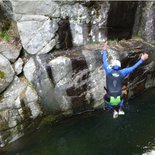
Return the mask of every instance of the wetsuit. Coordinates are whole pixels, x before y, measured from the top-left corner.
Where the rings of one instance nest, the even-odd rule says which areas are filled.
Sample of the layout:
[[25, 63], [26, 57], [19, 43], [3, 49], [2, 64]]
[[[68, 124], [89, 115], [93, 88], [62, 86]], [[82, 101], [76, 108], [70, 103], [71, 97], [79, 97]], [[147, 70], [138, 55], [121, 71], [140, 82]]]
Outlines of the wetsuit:
[[143, 60], [141, 59], [134, 65], [130, 67], [122, 69], [115, 70], [108, 64], [107, 59], [107, 54], [106, 50], [103, 50], [102, 61], [103, 59], [103, 69], [105, 70], [106, 74], [106, 85], [107, 93], [104, 97], [105, 101], [105, 103], [109, 108], [113, 110], [115, 106], [116, 107], [121, 107], [123, 106], [122, 93], [122, 82], [123, 80], [127, 75], [131, 73], [138, 67], [143, 63]]

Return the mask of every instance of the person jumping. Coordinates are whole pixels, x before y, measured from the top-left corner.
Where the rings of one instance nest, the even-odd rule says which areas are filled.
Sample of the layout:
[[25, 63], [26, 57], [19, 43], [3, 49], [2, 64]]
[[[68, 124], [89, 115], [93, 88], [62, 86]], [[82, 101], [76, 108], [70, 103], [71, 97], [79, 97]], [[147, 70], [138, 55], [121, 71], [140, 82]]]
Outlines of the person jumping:
[[131, 73], [138, 67], [147, 59], [148, 59], [148, 55], [147, 53], [143, 53], [141, 56], [140, 60], [134, 65], [130, 67], [122, 69], [121, 68], [121, 62], [118, 60], [112, 60], [112, 64], [110, 66], [107, 60], [107, 53], [108, 47], [107, 42], [104, 44], [102, 57], [103, 65], [104, 66], [102, 66], [105, 71], [106, 75], [106, 88], [105, 88], [107, 93], [104, 96], [104, 101], [105, 105], [107, 105], [113, 112], [113, 118], [117, 118], [119, 114], [120, 115], [124, 115], [125, 114], [122, 108], [123, 108], [123, 104], [122, 83], [124, 78]]

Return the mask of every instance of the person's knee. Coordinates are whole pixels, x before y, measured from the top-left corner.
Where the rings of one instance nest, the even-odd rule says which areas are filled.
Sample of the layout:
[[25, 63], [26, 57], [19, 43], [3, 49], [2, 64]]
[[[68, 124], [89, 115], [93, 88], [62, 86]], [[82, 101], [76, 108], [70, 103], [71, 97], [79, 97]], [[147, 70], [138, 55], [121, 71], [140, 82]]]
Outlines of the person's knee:
[[123, 107], [124, 106], [124, 102], [122, 100], [119, 104], [120, 107]]

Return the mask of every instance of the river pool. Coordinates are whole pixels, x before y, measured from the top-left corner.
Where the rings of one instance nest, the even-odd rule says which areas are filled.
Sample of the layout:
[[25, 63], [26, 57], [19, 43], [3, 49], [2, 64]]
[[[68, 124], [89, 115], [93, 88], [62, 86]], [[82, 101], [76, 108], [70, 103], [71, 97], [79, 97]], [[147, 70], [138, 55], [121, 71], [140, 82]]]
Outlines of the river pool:
[[129, 103], [125, 105], [126, 116], [121, 116], [117, 119], [113, 119], [111, 111], [97, 111], [92, 114], [90, 113], [70, 119], [64, 121], [59, 123], [54, 127], [49, 124], [33, 133], [26, 136], [22, 138], [14, 143], [10, 145], [8, 151], [3, 154], [6, 155], [140, 155], [144, 153], [148, 152], [154, 149], [155, 143], [155, 89], [150, 89], [152, 90], [147, 91], [142, 95], [139, 96], [134, 99], [129, 101]]

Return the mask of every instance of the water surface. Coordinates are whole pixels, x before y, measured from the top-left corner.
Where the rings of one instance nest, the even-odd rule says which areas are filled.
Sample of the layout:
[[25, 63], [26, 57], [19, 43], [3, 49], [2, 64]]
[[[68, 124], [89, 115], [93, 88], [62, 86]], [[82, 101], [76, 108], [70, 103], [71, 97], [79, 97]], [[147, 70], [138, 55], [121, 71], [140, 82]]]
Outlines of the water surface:
[[126, 115], [113, 120], [111, 111], [102, 111], [93, 113], [93, 115], [88, 114], [83, 116], [78, 116], [78, 117], [63, 121], [53, 128], [50, 124], [25, 137], [22, 138], [18, 141], [12, 144], [5, 155], [140, 155], [153, 149], [155, 142], [155, 89], [153, 89], [148, 91], [142, 95], [129, 102], [125, 107]]

